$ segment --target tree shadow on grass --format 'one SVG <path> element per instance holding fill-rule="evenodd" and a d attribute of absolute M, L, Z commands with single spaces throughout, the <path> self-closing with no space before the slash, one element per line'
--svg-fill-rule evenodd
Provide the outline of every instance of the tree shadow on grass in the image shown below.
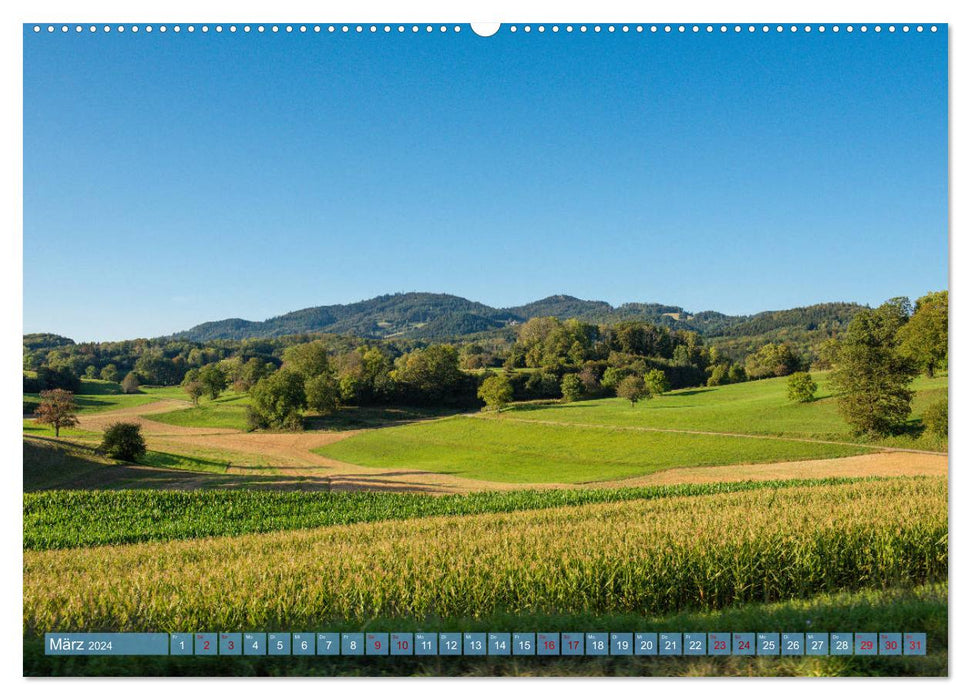
<path fill-rule="evenodd" d="M 553 408 L 571 409 L 576 410 L 590 407 L 592 404 L 588 403 L 589 400 L 584 400 L 572 402 L 565 402 L 558 400 L 536 400 L 527 402 L 517 403 L 508 407 L 504 413 L 513 413 L 537 411 Z"/>
<path fill-rule="evenodd" d="M 377 428 L 401 425 L 455 415 L 465 412 L 467 409 L 448 407 L 380 406 L 344 407 L 334 414 L 304 417 L 304 426 L 305 430 L 325 430 L 340 431 L 367 428 Z"/>
<path fill-rule="evenodd" d="M 424 480 L 420 474 L 410 471 L 375 474 L 365 472 L 330 475 L 321 467 L 265 466 L 234 466 L 228 462 L 155 452 L 150 453 L 151 464 L 134 464 L 111 462 L 91 446 L 55 438 L 31 437 L 24 440 L 23 478 L 25 492 L 58 489 L 86 490 L 105 489 L 193 490 L 202 489 L 228 490 L 239 489 L 266 490 L 349 491 L 365 490 L 437 494 L 445 491 L 439 483 Z M 312 469 L 321 473 L 293 474 L 303 469 Z M 197 463 L 204 468 L 191 468 Z"/>

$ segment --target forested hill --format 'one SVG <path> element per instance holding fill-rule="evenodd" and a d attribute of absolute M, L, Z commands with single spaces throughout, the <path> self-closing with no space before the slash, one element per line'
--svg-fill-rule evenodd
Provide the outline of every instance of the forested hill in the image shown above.
<path fill-rule="evenodd" d="M 732 316 L 713 311 L 692 314 L 681 307 L 649 303 L 629 303 L 616 307 L 606 302 L 584 300 L 564 295 L 555 295 L 517 307 L 495 308 L 453 295 L 412 292 L 381 296 L 355 303 L 306 308 L 262 321 L 250 321 L 236 318 L 204 323 L 172 336 L 199 342 L 222 339 L 266 338 L 312 332 L 345 333 L 361 337 L 384 338 L 399 336 L 427 340 L 441 340 L 512 327 L 533 317 L 554 316 L 562 319 L 575 318 L 594 323 L 613 323 L 636 320 L 650 322 L 676 329 L 693 330 L 707 336 L 745 336 L 760 335 L 786 329 L 796 331 L 841 329 L 862 306 L 850 303 L 828 303 L 781 311 L 768 311 L 752 315 Z"/>

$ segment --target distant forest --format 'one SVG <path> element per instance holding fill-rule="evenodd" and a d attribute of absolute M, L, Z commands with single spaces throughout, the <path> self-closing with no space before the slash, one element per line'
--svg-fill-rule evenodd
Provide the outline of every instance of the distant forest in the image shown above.
<path fill-rule="evenodd" d="M 677 388 L 720 385 L 833 367 L 845 335 L 856 333 L 856 346 L 866 349 L 872 335 L 890 358 L 900 356 L 904 373 L 946 371 L 947 361 L 947 291 L 928 294 L 913 305 L 905 298 L 892 299 L 876 310 L 841 302 L 735 318 L 712 312 L 690 314 L 676 307 L 630 304 L 619 307 L 558 296 L 526 306 L 488 312 L 505 318 L 502 326 L 442 338 L 427 331 L 444 332 L 460 308 L 483 307 L 458 297 L 413 294 L 388 296 L 346 307 L 321 307 L 255 324 L 264 337 L 192 339 L 189 333 L 160 338 L 82 344 L 55 334 L 30 334 L 23 337 L 24 393 L 31 394 L 55 388 L 78 393 L 83 378 L 119 382 L 123 391 L 134 394 L 141 385 L 182 386 L 195 404 L 204 393 L 213 399 L 228 388 L 251 394 L 253 427 L 299 427 L 304 410 L 323 414 L 350 405 L 391 404 L 475 406 L 493 394 L 497 401 L 547 399 L 570 400 L 628 394 L 649 380 L 657 393 Z M 327 322 L 327 327 L 381 328 L 381 333 L 315 332 L 272 335 L 270 328 L 288 327 L 280 319 L 294 325 Z M 564 319 L 550 312 L 558 308 L 581 315 Z M 890 319 L 882 330 L 865 330 L 884 317 Z M 389 332 L 406 326 L 407 332 Z"/>
<path fill-rule="evenodd" d="M 240 340 L 252 338 L 271 338 L 308 333 L 347 334 L 367 339 L 402 338 L 427 341 L 451 341 L 472 335 L 514 338 L 516 326 L 536 317 L 553 317 L 606 325 L 629 321 L 643 321 L 675 330 L 693 331 L 708 338 L 724 337 L 731 338 L 762 336 L 779 331 L 795 336 L 804 333 L 826 334 L 836 332 L 845 327 L 862 306 L 845 302 L 827 303 L 781 311 L 768 311 L 752 315 L 732 316 L 713 311 L 691 313 L 678 306 L 649 303 L 629 303 L 616 307 L 602 301 L 588 301 L 565 295 L 555 295 L 521 306 L 499 309 L 452 295 L 415 292 L 382 296 L 352 304 L 311 307 L 259 322 L 237 319 L 207 322 L 175 334 L 171 338 L 204 342 L 215 340 Z"/>
<path fill-rule="evenodd" d="M 591 388 L 602 381 L 608 368 L 631 373 L 653 368 L 663 369 L 674 387 L 742 380 L 746 358 L 767 344 L 785 345 L 794 365 L 819 363 L 818 346 L 838 336 L 862 307 L 856 304 L 834 303 L 734 317 L 711 311 L 692 314 L 677 306 L 635 303 L 618 306 L 561 295 L 517 307 L 496 309 L 452 295 L 412 293 L 383 296 L 354 304 L 314 307 L 260 322 L 235 319 L 206 323 L 168 337 L 82 344 L 58 335 L 42 333 L 23 336 L 25 391 L 32 392 L 56 386 L 76 390 L 81 378 L 97 378 L 119 382 L 125 378 L 146 385 L 177 385 L 192 371 L 217 363 L 223 364 L 230 381 L 247 385 L 239 366 L 279 369 L 287 348 L 320 340 L 339 364 L 347 353 L 379 352 L 389 365 L 410 354 L 439 344 L 453 347 L 459 369 L 467 371 L 506 367 L 510 370 L 537 370 L 528 390 L 525 385 L 527 374 L 517 381 L 517 395 L 528 397 L 554 394 L 564 373 L 579 372 Z"/>

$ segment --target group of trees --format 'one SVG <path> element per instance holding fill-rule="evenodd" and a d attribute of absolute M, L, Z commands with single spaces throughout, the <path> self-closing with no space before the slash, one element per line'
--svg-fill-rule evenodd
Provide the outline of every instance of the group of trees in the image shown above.
<path fill-rule="evenodd" d="M 326 344 L 319 340 L 289 347 L 284 351 L 282 367 L 259 379 L 250 390 L 252 401 L 249 411 L 249 424 L 255 428 L 269 427 L 295 429 L 302 425 L 303 412 L 307 410 L 317 413 L 328 413 L 336 410 L 340 401 L 340 386 L 331 362 Z"/>
<path fill-rule="evenodd" d="M 903 432 L 908 426 L 914 392 L 909 386 L 921 370 L 930 376 L 939 371 L 946 371 L 948 359 L 948 292 L 944 291 L 929 294 L 919 299 L 913 308 L 906 298 L 894 298 L 877 308 L 861 311 L 852 321 L 836 347 L 833 364 L 832 382 L 839 392 L 838 404 L 841 415 L 860 434 L 888 435 Z M 947 399 L 942 405 L 932 406 L 924 427 L 943 435 L 947 432 Z"/>
<path fill-rule="evenodd" d="M 817 388 L 808 368 L 832 369 L 841 413 L 858 432 L 888 433 L 901 430 L 909 418 L 912 395 L 909 384 L 920 371 L 930 375 L 947 370 L 947 291 L 926 294 L 912 306 L 906 299 L 894 299 L 876 309 L 846 308 L 847 321 L 839 336 L 827 337 L 806 353 L 785 341 L 763 342 L 742 357 L 705 343 L 697 333 L 642 321 L 624 321 L 609 325 L 537 316 L 518 326 L 515 340 L 482 339 L 458 345 L 430 344 L 401 339 L 367 342 L 345 336 L 300 336 L 200 343 L 176 339 L 77 344 L 60 336 L 38 335 L 24 337 L 24 392 L 79 391 L 81 376 L 120 382 L 124 392 L 138 392 L 140 384 L 181 384 L 192 403 L 216 399 L 229 388 L 252 395 L 252 427 L 297 427 L 305 412 L 330 413 L 340 406 L 399 403 L 472 406 L 479 401 L 499 410 L 513 400 L 560 399 L 571 401 L 604 396 L 622 396 L 633 404 L 674 388 L 720 385 L 768 377 L 790 376 L 789 393 L 793 401 L 811 401 Z M 810 313 L 811 332 L 826 332 L 827 324 L 816 325 Z"/>
<path fill-rule="evenodd" d="M 503 361 L 506 369 L 533 369 L 520 384 L 513 382 L 517 398 L 564 398 L 568 400 L 616 395 L 618 387 L 626 380 L 625 391 L 630 392 L 640 378 L 655 370 L 664 374 L 671 388 L 732 383 L 746 379 L 744 370 L 716 348 L 707 346 L 695 331 L 677 330 L 644 321 L 623 321 L 613 325 L 597 325 L 573 319 L 564 322 L 552 317 L 531 318 L 519 328 L 517 339 Z"/>
<path fill-rule="evenodd" d="M 633 374 L 625 376 L 618 381 L 614 388 L 615 395 L 630 401 L 632 408 L 639 400 L 652 398 L 670 390 L 670 383 L 665 373 L 658 369 L 651 369 L 644 376 Z M 489 408 L 500 411 L 514 399 L 515 393 L 513 384 L 510 380 L 510 369 L 501 374 L 491 373 L 484 379 L 479 387 L 477 395 Z M 569 373 L 564 375 L 559 387 L 563 400 L 567 402 L 577 401 L 583 398 L 586 392 L 583 379 L 579 373 Z"/>
<path fill-rule="evenodd" d="M 746 358 L 745 363 L 745 375 L 750 379 L 756 379 L 786 376 L 805 368 L 805 361 L 796 354 L 790 345 L 783 343 L 767 343 Z"/>

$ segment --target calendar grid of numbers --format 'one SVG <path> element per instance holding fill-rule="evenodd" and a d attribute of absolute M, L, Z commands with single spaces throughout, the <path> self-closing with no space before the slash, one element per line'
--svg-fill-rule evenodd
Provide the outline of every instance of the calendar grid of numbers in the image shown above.
<path fill-rule="evenodd" d="M 269 656 L 736 656 L 926 656 L 926 633 L 908 632 L 810 632 L 806 633 L 766 632 L 413 632 L 236 632 L 209 633 L 188 632 L 180 633 L 45 633 L 45 654 L 50 655 Z"/>

